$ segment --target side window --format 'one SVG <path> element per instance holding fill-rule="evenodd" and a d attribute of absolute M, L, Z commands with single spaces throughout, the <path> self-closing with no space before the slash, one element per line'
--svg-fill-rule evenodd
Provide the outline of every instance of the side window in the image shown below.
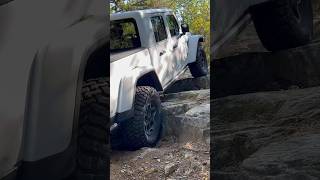
<path fill-rule="evenodd" d="M 128 50 L 141 47 L 141 44 L 138 30 L 137 25 L 134 19 L 123 19 L 125 20 L 121 20 L 111 21 L 110 26 L 111 24 L 110 31 L 110 48 L 112 52 L 115 51 L 121 51 Z"/>
<path fill-rule="evenodd" d="M 175 17 L 173 15 L 170 15 L 166 16 L 166 17 L 168 24 L 171 36 L 175 36 L 179 35 L 179 26 L 177 22 Z"/>
<path fill-rule="evenodd" d="M 167 39 L 167 35 L 163 19 L 161 16 L 154 16 L 156 17 L 151 17 L 151 21 L 156 42 L 159 42 L 163 40 Z"/>

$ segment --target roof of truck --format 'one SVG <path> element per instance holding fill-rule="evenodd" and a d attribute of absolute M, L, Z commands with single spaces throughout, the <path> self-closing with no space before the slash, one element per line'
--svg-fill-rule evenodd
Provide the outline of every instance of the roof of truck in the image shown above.
<path fill-rule="evenodd" d="M 124 18 L 125 17 L 144 17 L 144 15 L 149 14 L 157 13 L 161 13 L 172 12 L 172 10 L 164 8 L 162 9 L 150 9 L 140 10 L 128 11 L 113 13 L 111 15 L 111 20 Z"/>

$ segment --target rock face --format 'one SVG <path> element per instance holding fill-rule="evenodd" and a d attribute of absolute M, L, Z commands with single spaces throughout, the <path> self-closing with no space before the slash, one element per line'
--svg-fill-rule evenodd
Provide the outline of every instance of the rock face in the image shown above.
<path fill-rule="evenodd" d="M 272 143 L 265 147 L 260 149 L 242 162 L 241 167 L 247 172 L 246 176 L 252 178 L 259 178 L 255 175 L 260 174 L 269 174 L 275 177 L 272 179 L 315 179 L 320 177 L 320 163 L 320 134 L 313 134 L 309 135 L 299 136 L 289 138 L 289 139 L 282 142 L 278 142 Z"/>
<path fill-rule="evenodd" d="M 190 72 L 188 69 L 172 86 L 167 89 L 165 93 L 177 93 L 187 91 L 191 91 L 205 89 L 209 89 L 210 87 L 210 77 L 208 76 L 206 76 L 195 78 L 192 77 Z"/>
<path fill-rule="evenodd" d="M 182 122 L 181 133 L 179 137 L 179 140 L 183 142 L 186 141 L 196 141 L 194 142 L 201 141 L 201 140 L 208 144 L 210 143 L 210 105 L 209 103 L 205 103 L 200 105 L 193 108 L 186 112 L 185 117 Z"/>
<path fill-rule="evenodd" d="M 320 179 L 320 122 L 318 121 L 320 117 L 320 87 L 288 90 L 287 91 L 267 92 L 239 95 L 216 99 L 212 103 L 213 107 L 211 121 L 211 135 L 214 139 L 212 148 L 212 153 L 213 178 L 222 179 L 280 179 Z"/>
<path fill-rule="evenodd" d="M 215 60 L 214 65 L 215 69 L 213 73 L 213 96 L 217 97 L 261 91 L 268 91 L 286 89 L 290 89 L 293 85 L 302 88 L 311 87 L 320 85 L 320 62 L 318 58 L 320 55 L 320 41 L 306 46 L 274 53 L 269 52 L 261 53 L 251 53 Z"/>
<path fill-rule="evenodd" d="M 201 141 L 209 143 L 210 116 L 210 106 L 209 102 L 210 98 L 210 91 L 208 90 L 190 91 L 164 95 L 162 106 L 163 104 L 164 122 L 165 132 L 164 134 L 168 136 L 172 135 L 178 138 L 180 143 L 184 142 L 193 141 Z"/>

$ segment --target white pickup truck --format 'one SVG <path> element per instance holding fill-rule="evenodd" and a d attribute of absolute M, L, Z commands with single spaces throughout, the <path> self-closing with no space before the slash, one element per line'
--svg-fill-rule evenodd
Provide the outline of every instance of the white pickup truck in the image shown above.
<path fill-rule="evenodd" d="M 163 91 L 171 85 L 184 71 L 188 66 L 194 78 L 207 75 L 208 71 L 208 66 L 206 56 L 202 46 L 205 37 L 198 35 L 192 35 L 187 24 L 180 24 L 172 11 L 167 9 L 151 9 L 147 10 L 143 10 L 115 13 L 111 15 L 110 42 L 110 48 L 111 52 L 110 61 L 110 115 L 112 122 L 110 129 L 112 136 L 121 136 L 121 147 L 134 150 L 146 146 L 155 146 L 160 137 L 162 128 L 161 111 L 161 103 L 159 93 Z M 111 144 L 118 144 L 111 138 Z"/>

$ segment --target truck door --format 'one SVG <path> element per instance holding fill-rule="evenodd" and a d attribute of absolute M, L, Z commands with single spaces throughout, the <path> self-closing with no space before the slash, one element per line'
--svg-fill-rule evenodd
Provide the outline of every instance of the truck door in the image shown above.
<path fill-rule="evenodd" d="M 17 92 L 18 84 L 23 84 L 21 81 L 15 80 L 16 76 L 20 75 L 19 73 L 23 74 L 22 72 L 14 73 L 16 69 L 17 70 L 24 71 L 20 69 L 24 69 L 23 62 L 17 66 L 17 61 L 14 65 L 13 57 L 11 52 L 17 52 L 16 47 L 11 44 L 14 38 L 11 38 L 20 35 L 17 34 L 18 30 L 13 30 L 12 26 L 13 22 L 9 20 L 13 19 L 15 10 L 16 10 L 13 6 L 16 1 L 0 0 L 0 66 L 1 70 L 0 75 L 1 75 L 0 79 L 1 83 L 0 92 L 0 97 L 1 101 L 0 106 L 0 179 L 4 178 L 5 176 L 14 171 L 16 164 L 18 160 L 22 141 L 22 130 L 23 124 L 22 107 L 23 103 L 15 103 L 19 102 L 18 97 L 21 96 Z M 10 89 L 9 86 L 15 86 L 15 89 Z M 10 46 L 15 48 L 11 49 Z M 11 91 L 12 93 L 10 97 Z"/>
<path fill-rule="evenodd" d="M 156 54 L 153 53 L 153 64 L 156 70 L 156 72 L 160 80 L 163 87 L 166 87 L 170 82 L 173 78 L 174 72 L 175 70 L 173 66 L 174 56 L 173 52 L 169 50 L 169 46 L 168 35 L 165 26 L 163 16 L 159 15 L 154 16 L 150 17 L 151 22 L 155 41 L 155 46 L 153 47 L 152 48 Z"/>
<path fill-rule="evenodd" d="M 171 13 L 167 13 L 166 15 L 166 19 L 168 30 L 170 35 L 169 42 L 169 50 L 174 54 L 175 58 L 175 59 L 173 67 L 175 68 L 174 75 L 174 76 L 178 75 L 181 71 L 187 64 L 187 55 L 188 51 L 187 40 L 187 36 L 184 35 L 183 36 L 178 23 L 175 16 Z"/>

